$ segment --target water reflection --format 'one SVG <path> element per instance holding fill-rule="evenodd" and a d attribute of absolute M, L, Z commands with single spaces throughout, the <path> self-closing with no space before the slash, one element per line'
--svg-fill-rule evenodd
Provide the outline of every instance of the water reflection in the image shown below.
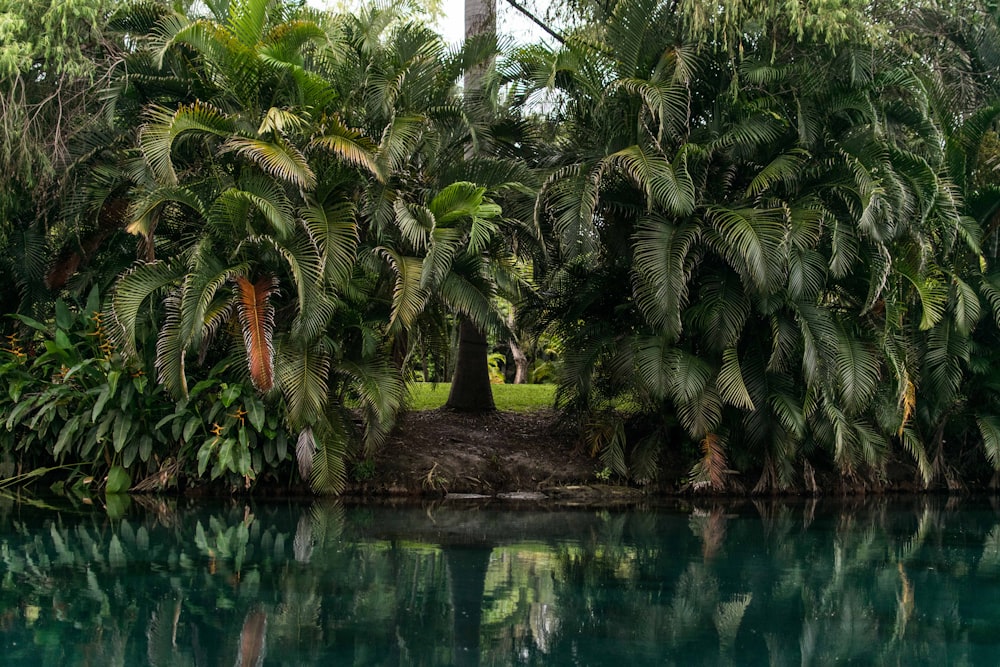
<path fill-rule="evenodd" d="M 69 507 L 46 509 L 0 500 L 0 649 L 7 665 L 367 665 L 734 664 L 811 665 L 850 662 L 869 664 L 995 664 L 1000 638 L 1000 513 L 990 501 L 922 499 L 904 501 L 705 504 L 624 512 L 571 510 L 502 511 L 492 507 L 346 507 L 336 504 L 195 506 L 162 499 L 113 508 Z"/>

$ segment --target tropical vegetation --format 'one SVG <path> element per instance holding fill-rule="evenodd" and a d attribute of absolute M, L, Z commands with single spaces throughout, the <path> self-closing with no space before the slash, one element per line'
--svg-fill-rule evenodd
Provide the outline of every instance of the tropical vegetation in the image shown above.
<path fill-rule="evenodd" d="M 67 483 L 117 490 L 167 488 L 209 482 L 246 490 L 266 479 L 336 493 L 346 485 L 350 460 L 371 462 L 407 405 L 409 384 L 452 381 L 448 408 L 494 410 L 490 380 L 556 381 L 555 406 L 607 470 L 630 483 L 653 484 L 668 458 L 685 462 L 693 489 L 817 490 L 817 470 L 856 486 L 882 485 L 890 464 L 902 462 L 920 486 L 955 485 L 1000 471 L 1000 274 L 996 271 L 1000 94 L 999 14 L 988 3 L 778 3 L 634 0 L 561 2 L 547 42 L 513 48 L 488 30 L 451 49 L 406 6 L 376 4 L 353 13 L 328 13 L 277 0 L 187 2 L 74 0 L 49 9 L 0 2 L 0 158 L 7 177 L 0 191 L 1 322 L 0 442 L 4 479 L 27 479 L 58 467 Z"/>

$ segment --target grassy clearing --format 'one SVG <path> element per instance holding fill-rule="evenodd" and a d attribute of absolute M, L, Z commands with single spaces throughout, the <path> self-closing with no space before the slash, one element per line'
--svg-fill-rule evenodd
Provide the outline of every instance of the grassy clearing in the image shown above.
<path fill-rule="evenodd" d="M 520 385 L 504 384 L 492 385 L 494 399 L 497 409 L 503 411 L 528 412 L 552 407 L 556 388 L 554 384 L 524 384 Z M 441 408 L 447 400 L 450 389 L 450 383 L 440 383 L 436 385 L 429 383 L 413 383 L 411 390 L 409 409 L 417 411 Z"/>

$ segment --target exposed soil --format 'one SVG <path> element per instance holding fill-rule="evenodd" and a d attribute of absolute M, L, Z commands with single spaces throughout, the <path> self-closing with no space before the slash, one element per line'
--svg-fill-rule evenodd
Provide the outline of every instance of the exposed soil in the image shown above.
<path fill-rule="evenodd" d="M 664 496 L 691 492 L 686 483 L 690 462 L 684 463 L 676 452 L 665 456 L 657 483 L 645 488 L 603 482 L 598 475 L 604 464 L 587 454 L 572 427 L 560 422 L 552 409 L 528 413 L 501 412 L 470 414 L 443 409 L 406 413 L 368 471 L 355 466 L 347 494 L 355 496 L 403 497 L 428 496 L 462 499 L 500 498 L 509 501 L 551 499 L 566 504 L 611 504 L 636 502 L 650 494 Z M 814 470 L 807 464 L 800 473 L 798 484 L 785 492 L 794 495 L 834 494 L 849 495 L 874 493 L 915 492 L 924 491 L 912 462 L 892 460 L 879 481 L 860 476 L 847 480 L 833 468 Z M 970 472 L 964 478 L 970 483 L 955 489 L 939 480 L 931 490 L 964 491 L 987 487 L 987 481 Z M 755 480 L 733 476 L 727 495 L 747 495 Z M 988 486 L 994 489 L 998 474 Z"/>
<path fill-rule="evenodd" d="M 374 474 L 371 479 L 354 483 L 349 491 L 356 494 L 407 495 L 477 494 L 518 499 L 565 497 L 580 499 L 598 496 L 606 500 L 615 496 L 632 497 L 641 493 L 637 490 L 599 484 L 596 474 L 602 467 L 599 461 L 589 457 L 578 444 L 574 432 L 558 422 L 555 411 L 543 411 L 528 413 L 501 412 L 470 414 L 441 409 L 407 413 L 386 445 L 376 457 Z"/>

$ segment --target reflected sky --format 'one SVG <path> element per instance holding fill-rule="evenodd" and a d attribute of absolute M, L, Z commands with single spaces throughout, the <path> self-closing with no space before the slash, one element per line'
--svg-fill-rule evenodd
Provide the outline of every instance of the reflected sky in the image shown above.
<path fill-rule="evenodd" d="M 810 500 L 787 504 L 688 502 L 625 511 L 557 508 L 507 509 L 495 505 L 347 506 L 332 502 L 298 504 L 214 503 L 143 499 L 106 507 L 0 500 L 0 654 L 5 665 L 648 665 L 996 664 L 1000 643 L 1000 512 L 990 499 L 915 498 L 848 503 Z"/>

